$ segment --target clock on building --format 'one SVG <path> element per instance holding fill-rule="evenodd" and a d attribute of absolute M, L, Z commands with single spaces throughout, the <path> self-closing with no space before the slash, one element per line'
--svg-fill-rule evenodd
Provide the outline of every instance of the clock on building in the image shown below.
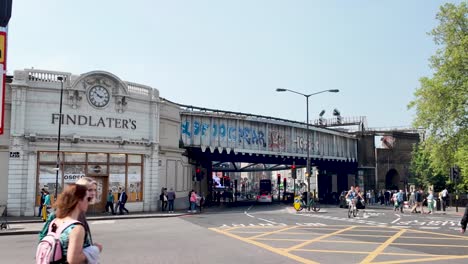
<path fill-rule="evenodd" d="M 89 101 L 93 106 L 101 108 L 106 106 L 109 103 L 110 99 L 110 94 L 108 89 L 102 86 L 97 85 L 89 89 L 88 94 L 88 99 Z"/>

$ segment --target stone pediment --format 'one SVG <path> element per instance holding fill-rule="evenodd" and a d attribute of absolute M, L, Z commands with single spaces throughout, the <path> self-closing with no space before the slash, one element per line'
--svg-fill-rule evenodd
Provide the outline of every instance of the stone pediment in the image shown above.
<path fill-rule="evenodd" d="M 68 89 L 68 97 L 69 101 L 73 108 L 78 108 L 84 100 L 85 103 L 87 101 L 82 99 L 87 97 L 89 90 L 96 86 L 103 87 L 110 93 L 109 97 L 112 98 L 115 103 L 116 110 L 119 112 L 123 112 L 125 110 L 129 93 L 127 84 L 119 78 L 113 74 L 108 72 L 102 71 L 92 71 L 81 75 L 72 83 Z"/>
<path fill-rule="evenodd" d="M 91 87 L 97 85 L 102 85 L 112 90 L 112 95 L 128 96 L 128 88 L 126 83 L 119 78 L 113 74 L 108 72 L 102 71 L 93 71 L 80 75 L 74 82 L 71 86 L 71 90 L 85 91 Z"/>

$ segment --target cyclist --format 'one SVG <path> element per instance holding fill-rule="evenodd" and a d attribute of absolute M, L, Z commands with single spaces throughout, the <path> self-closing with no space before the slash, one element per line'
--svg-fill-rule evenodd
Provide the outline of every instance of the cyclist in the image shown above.
<path fill-rule="evenodd" d="M 351 185 L 350 189 L 345 197 L 349 206 L 354 205 L 354 206 L 356 205 L 356 201 L 359 196 L 361 200 L 363 198 L 359 190 L 360 190 L 360 187 L 357 185 L 356 187 L 352 186 Z"/>
<path fill-rule="evenodd" d="M 360 188 L 357 184 L 355 187 L 356 197 L 356 202 L 359 204 L 358 209 L 360 209 L 359 207 L 365 206 L 364 205 L 365 201 L 364 196 L 363 197 L 361 190 L 360 192 Z"/>
<path fill-rule="evenodd" d="M 356 195 L 355 189 L 354 186 L 351 186 L 350 189 L 346 195 L 345 198 L 347 202 L 348 206 L 351 206 L 354 199 L 355 199 Z"/>

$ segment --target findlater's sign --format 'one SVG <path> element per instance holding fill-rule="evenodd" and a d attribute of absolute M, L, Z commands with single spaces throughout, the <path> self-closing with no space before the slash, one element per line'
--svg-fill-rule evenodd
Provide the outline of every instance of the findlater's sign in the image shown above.
<path fill-rule="evenodd" d="M 107 117 L 99 117 L 80 115 L 74 115 L 62 114 L 62 125 L 67 125 L 84 126 L 105 128 L 109 128 L 126 129 L 135 130 L 137 126 L 136 125 L 136 120 L 132 119 L 126 119 Z M 52 116 L 52 124 L 59 124 L 60 115 L 55 113 Z"/>

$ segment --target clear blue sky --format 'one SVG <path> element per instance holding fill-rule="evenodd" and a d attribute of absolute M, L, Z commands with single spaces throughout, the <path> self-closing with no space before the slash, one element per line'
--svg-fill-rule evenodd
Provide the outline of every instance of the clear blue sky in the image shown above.
<path fill-rule="evenodd" d="M 305 121 L 305 98 L 291 93 L 276 93 L 275 88 L 284 87 L 306 93 L 311 93 L 326 89 L 341 89 L 339 94 L 322 94 L 311 97 L 310 114 L 312 120 L 324 108 L 327 112 L 324 117 L 331 117 L 332 108 L 338 108 L 344 116 L 367 116 L 370 127 L 406 126 L 411 124 L 415 110 L 407 111 L 407 105 L 419 84 L 418 79 L 422 76 L 431 74 L 427 59 L 435 52 L 436 46 L 427 34 L 437 23 L 435 16 L 444 1 L 408 0 L 390 1 L 312 1 L 238 0 L 234 1 L 204 0 L 190 1 L 124 0 L 14 0 L 12 18 L 9 25 L 8 73 L 12 73 L 16 69 L 31 68 L 64 71 L 79 74 L 95 70 L 109 71 L 124 80 L 149 85 L 158 89 L 162 97 L 184 104 L 264 115 L 301 121 Z"/>

